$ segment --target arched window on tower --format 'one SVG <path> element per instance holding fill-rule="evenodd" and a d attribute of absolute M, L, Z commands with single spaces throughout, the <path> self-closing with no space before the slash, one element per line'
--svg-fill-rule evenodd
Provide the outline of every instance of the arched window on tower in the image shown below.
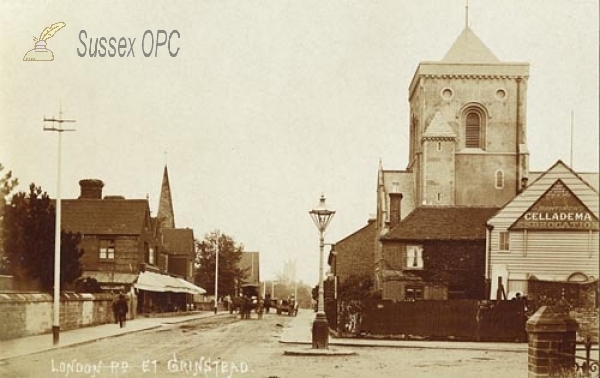
<path fill-rule="evenodd" d="M 485 114 L 479 107 L 469 107 L 464 114 L 464 144 L 465 148 L 475 148 L 484 149 L 485 143 Z"/>
<path fill-rule="evenodd" d="M 480 148 L 481 116 L 476 112 L 469 112 L 467 114 L 465 128 L 465 147 L 470 148 Z"/>

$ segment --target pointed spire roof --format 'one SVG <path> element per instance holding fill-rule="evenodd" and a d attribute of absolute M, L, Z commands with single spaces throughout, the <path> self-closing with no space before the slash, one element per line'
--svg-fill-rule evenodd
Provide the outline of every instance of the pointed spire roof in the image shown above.
<path fill-rule="evenodd" d="M 159 202 L 157 215 L 159 226 L 165 228 L 175 228 L 174 213 L 171 193 L 168 175 L 168 170 L 165 164 L 164 171 Z"/>
<path fill-rule="evenodd" d="M 437 111 L 428 126 L 423 136 L 425 138 L 456 138 L 456 135 L 450 126 L 446 121 L 440 111 Z"/>
<path fill-rule="evenodd" d="M 500 61 L 469 27 L 465 27 L 450 49 L 446 54 L 442 60 L 442 62 L 449 63 L 499 63 Z"/>

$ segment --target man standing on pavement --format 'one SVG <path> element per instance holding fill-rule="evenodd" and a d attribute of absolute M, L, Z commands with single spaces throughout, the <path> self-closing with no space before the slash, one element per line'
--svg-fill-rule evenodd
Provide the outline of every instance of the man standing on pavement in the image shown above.
<path fill-rule="evenodd" d="M 118 300 L 116 304 L 116 310 L 120 327 L 122 328 L 125 326 L 126 318 L 128 310 L 127 300 L 126 300 L 124 295 L 120 294 Z"/>
<path fill-rule="evenodd" d="M 270 313 L 269 312 L 271 304 L 271 296 L 270 292 L 268 292 L 265 294 L 264 303 L 264 308 L 266 313 Z"/>

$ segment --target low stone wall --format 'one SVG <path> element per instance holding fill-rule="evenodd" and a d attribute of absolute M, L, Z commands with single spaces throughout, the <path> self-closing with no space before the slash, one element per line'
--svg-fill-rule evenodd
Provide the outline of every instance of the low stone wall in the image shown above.
<path fill-rule="evenodd" d="M 47 333 L 52 332 L 53 318 L 53 295 L 42 293 L 0 293 L 0 318 L 4 320 L 0 325 L 0 340 L 4 340 L 21 337 Z M 60 330 L 69 330 L 89 326 L 114 322 L 112 307 L 114 296 L 110 294 L 85 294 L 63 293 L 60 300 Z M 128 318 L 134 316 L 134 311 L 129 311 Z M 130 309 L 132 308 L 130 299 Z"/>
<path fill-rule="evenodd" d="M 594 342 L 598 342 L 599 332 L 599 328 L 600 324 L 599 321 L 598 308 L 573 308 L 569 310 L 569 314 L 572 318 L 576 320 L 579 326 L 578 329 L 578 342 L 586 338 L 584 337 L 590 336 Z"/>

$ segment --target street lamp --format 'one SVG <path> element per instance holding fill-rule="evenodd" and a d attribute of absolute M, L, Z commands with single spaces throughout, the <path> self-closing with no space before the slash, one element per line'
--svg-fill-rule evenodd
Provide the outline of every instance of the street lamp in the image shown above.
<path fill-rule="evenodd" d="M 324 308 L 324 296 L 323 273 L 324 233 L 328 225 L 336 212 L 327 208 L 324 195 L 321 195 L 319 203 L 316 208 L 309 212 L 319 232 L 320 242 L 319 267 L 319 277 L 318 300 L 317 314 L 313 323 L 312 332 L 312 349 L 328 349 L 329 328 Z"/>

